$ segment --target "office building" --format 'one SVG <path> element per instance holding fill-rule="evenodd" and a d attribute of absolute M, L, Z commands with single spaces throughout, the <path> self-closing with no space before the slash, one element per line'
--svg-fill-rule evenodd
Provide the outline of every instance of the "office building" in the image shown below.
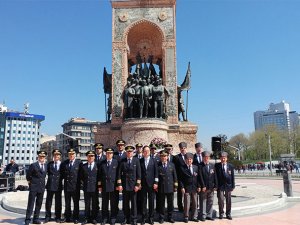
<path fill-rule="evenodd" d="M 259 130 L 268 125 L 275 125 L 278 129 L 282 130 L 286 130 L 290 132 L 299 126 L 299 114 L 295 111 L 291 111 L 290 109 L 290 105 L 283 101 L 277 104 L 271 103 L 269 106 L 268 110 L 262 111 L 255 111 L 254 116 L 255 130 Z"/>
<path fill-rule="evenodd" d="M 74 139 L 78 140 L 78 146 L 77 148 L 78 152 L 77 157 L 78 155 L 81 159 L 85 159 L 86 157 L 85 153 L 89 150 L 93 150 L 93 146 L 95 142 L 95 133 L 97 130 L 97 124 L 99 124 L 99 122 L 93 121 L 88 120 L 84 118 L 71 118 L 67 123 L 62 124 L 63 130 L 63 134 L 56 135 L 56 139 L 58 147 L 62 150 L 64 156 L 66 157 L 67 155 L 67 151 L 70 147 L 70 143 L 68 142 L 72 139 Z"/>
<path fill-rule="evenodd" d="M 37 157 L 37 153 L 40 149 L 40 132 L 41 122 L 45 120 L 45 116 L 41 115 L 31 114 L 28 113 L 28 105 L 25 105 L 25 109 L 24 112 L 19 112 L 10 110 L 6 107 L 4 105 L 0 105 L 0 163 L 6 165 L 7 165 L 12 157 L 18 165 L 28 165 L 36 161 Z"/>

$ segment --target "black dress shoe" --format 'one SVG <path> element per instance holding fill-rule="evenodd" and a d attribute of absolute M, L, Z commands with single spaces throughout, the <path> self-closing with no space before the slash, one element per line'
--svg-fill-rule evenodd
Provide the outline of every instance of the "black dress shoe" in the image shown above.
<path fill-rule="evenodd" d="M 153 225 L 154 223 L 153 219 L 149 219 L 149 224 Z"/>
<path fill-rule="evenodd" d="M 221 215 L 220 214 L 219 219 L 223 219 L 223 215 Z"/>
<path fill-rule="evenodd" d="M 46 217 L 44 223 L 48 223 L 50 221 L 50 217 Z"/>
<path fill-rule="evenodd" d="M 188 223 L 188 218 L 184 218 L 184 223 Z"/>
<path fill-rule="evenodd" d="M 71 219 L 69 218 L 65 218 L 61 220 L 61 223 L 70 223 L 71 221 Z"/>
<path fill-rule="evenodd" d="M 164 223 L 164 219 L 159 219 L 159 223 L 162 224 Z"/>
<path fill-rule="evenodd" d="M 175 222 L 173 218 L 170 218 L 167 220 L 171 223 L 175 223 Z"/>
<path fill-rule="evenodd" d="M 78 224 L 79 223 L 78 219 L 74 219 L 74 224 Z"/>
<path fill-rule="evenodd" d="M 55 221 L 57 223 L 61 223 L 61 219 L 60 218 L 56 218 Z"/>
<path fill-rule="evenodd" d="M 33 222 L 31 223 L 36 224 L 41 224 L 41 221 L 37 219 L 38 220 L 33 220 Z"/>
<path fill-rule="evenodd" d="M 84 225 L 88 223 L 89 222 L 85 219 L 82 223 L 82 225 Z M 75 221 L 74 222 L 75 224 Z"/>
<path fill-rule="evenodd" d="M 200 221 L 202 221 L 202 222 L 206 221 L 206 219 L 202 217 L 201 216 Z"/>
<path fill-rule="evenodd" d="M 30 221 L 26 220 L 24 224 L 25 225 L 29 225 Z"/>
<path fill-rule="evenodd" d="M 93 219 L 95 220 L 92 220 L 92 224 L 97 224 L 97 220 Z"/>
<path fill-rule="evenodd" d="M 101 225 L 105 225 L 107 222 L 106 218 L 105 220 L 104 218 L 101 223 Z"/>
<path fill-rule="evenodd" d="M 232 220 L 232 219 L 231 215 L 227 215 L 226 217 L 228 220 Z"/>
<path fill-rule="evenodd" d="M 193 222 L 198 222 L 200 221 L 196 218 L 192 219 Z"/>
<path fill-rule="evenodd" d="M 208 217 L 205 219 L 209 220 L 214 221 L 215 219 L 211 217 Z"/>

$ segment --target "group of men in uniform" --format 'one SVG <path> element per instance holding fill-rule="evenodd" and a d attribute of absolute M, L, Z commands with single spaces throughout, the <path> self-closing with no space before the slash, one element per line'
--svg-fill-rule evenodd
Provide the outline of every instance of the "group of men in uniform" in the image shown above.
<path fill-rule="evenodd" d="M 100 143 L 95 144 L 95 151 L 86 151 L 87 162 L 85 163 L 76 158 L 76 153 L 73 148 L 68 150 L 68 159 L 62 162 L 60 150 L 56 149 L 52 151 L 53 161 L 46 163 L 45 158 L 47 153 L 43 151 L 38 152 L 38 161 L 30 165 L 26 178 L 29 184 L 29 194 L 25 225 L 30 223 L 35 202 L 35 209 L 32 224 L 40 224 L 39 215 L 45 189 L 47 190 L 45 224 L 51 220 L 51 210 L 53 198 L 55 196 L 55 220 L 60 223 L 69 222 L 79 223 L 79 210 L 80 190 L 83 189 L 85 206 L 83 224 L 91 223 L 96 224 L 100 212 L 99 197 L 100 192 L 102 198 L 101 211 L 102 216 L 101 225 L 108 223 L 115 225 L 119 209 L 119 197 L 122 192 L 122 207 L 124 214 L 122 225 L 128 224 L 136 225 L 139 213 L 141 217 L 141 225 L 147 223 L 154 224 L 155 209 L 158 215 L 158 221 L 161 225 L 166 220 L 171 223 L 175 222 L 173 214 L 174 210 L 174 193 L 177 192 L 177 202 L 178 210 L 183 212 L 184 222 L 213 220 L 213 204 L 214 192 L 217 191 L 219 207 L 219 219 L 224 218 L 224 202 L 226 198 L 226 218 L 231 220 L 231 193 L 235 187 L 233 166 L 227 162 L 227 152 L 222 152 L 220 157 L 221 161 L 215 164 L 210 162 L 210 152 L 204 151 L 200 142 L 195 144 L 196 154 L 187 153 L 187 143 L 183 142 L 179 143 L 180 154 L 173 155 L 173 148 L 172 144 L 166 144 L 163 150 L 157 152 L 156 146 L 152 144 L 148 145 L 136 144 L 136 146 L 127 145 L 123 139 L 116 142 L 117 151 L 111 148 L 106 148 Z M 65 207 L 64 217 L 62 217 L 62 191 L 64 191 Z M 165 199 L 167 199 L 167 211 L 165 207 Z M 46 175 L 49 175 L 46 183 Z M 198 216 L 198 205 L 200 209 Z"/>

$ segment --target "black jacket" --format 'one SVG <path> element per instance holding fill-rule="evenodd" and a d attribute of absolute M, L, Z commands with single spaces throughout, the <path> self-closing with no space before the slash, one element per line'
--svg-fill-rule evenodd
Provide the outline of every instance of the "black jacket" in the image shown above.
<path fill-rule="evenodd" d="M 31 164 L 26 175 L 26 180 L 28 181 L 29 187 L 29 191 L 35 191 L 33 192 L 43 193 L 45 190 L 45 180 L 47 172 L 47 165 L 45 162 L 44 167 L 44 172 L 40 167 L 39 162 L 34 162 L 36 163 Z"/>
<path fill-rule="evenodd" d="M 119 168 L 118 176 L 119 184 L 121 180 L 121 183 L 124 191 L 133 191 L 135 186 L 139 186 L 141 181 L 141 171 L 139 159 L 132 157 L 132 159 L 130 165 L 128 163 L 126 158 L 121 161 Z"/>
<path fill-rule="evenodd" d="M 169 162 L 167 164 L 167 169 L 163 168 L 163 166 L 162 162 L 159 162 L 158 165 L 158 176 L 159 180 L 158 185 L 158 192 L 161 193 L 173 193 L 175 188 L 179 187 L 178 186 L 178 183 L 177 176 L 174 164 Z"/>
<path fill-rule="evenodd" d="M 141 158 L 140 160 L 141 172 L 141 182 L 142 188 L 145 186 L 147 186 L 152 189 L 153 185 L 158 183 L 158 169 L 156 160 L 150 157 L 149 158 L 149 162 L 147 168 L 147 170 L 145 166 L 145 158 Z"/>
<path fill-rule="evenodd" d="M 70 166 L 70 160 L 68 159 L 61 164 L 62 176 L 62 177 L 64 181 L 64 190 L 68 192 L 80 191 L 80 181 L 79 172 L 82 165 L 82 163 L 80 159 L 75 159 L 75 160 L 71 169 Z"/>
<path fill-rule="evenodd" d="M 203 180 L 203 184 L 202 187 L 206 187 L 204 188 L 211 190 L 218 187 L 217 177 L 214 164 L 210 163 L 209 164 L 209 172 L 208 170 L 203 161 L 202 163 L 201 161 L 200 166 L 200 171 L 202 175 Z"/>
<path fill-rule="evenodd" d="M 116 159 L 112 159 L 111 164 L 109 168 L 107 166 L 107 159 L 103 161 L 102 161 L 99 167 L 99 174 L 100 187 L 102 188 L 102 192 L 114 192 L 117 184 L 118 168 L 118 162 Z"/>
<path fill-rule="evenodd" d="M 63 164 L 60 164 L 60 166 L 58 170 L 55 169 L 55 166 L 54 161 L 52 161 L 48 163 L 47 168 L 48 179 L 47 180 L 46 189 L 49 191 L 57 191 L 62 190 L 62 182 L 61 169 L 61 165 Z"/>
<path fill-rule="evenodd" d="M 88 161 L 87 163 L 83 164 L 80 171 L 80 180 L 83 187 L 83 191 L 86 192 L 97 192 L 98 188 L 98 184 L 99 172 L 98 166 L 96 162 L 94 162 L 94 165 L 91 171 L 88 167 L 89 165 Z"/>
<path fill-rule="evenodd" d="M 216 163 L 215 166 L 216 171 L 217 175 L 218 187 L 219 190 L 232 190 L 236 187 L 235 186 L 234 168 L 232 164 L 227 163 L 227 171 L 223 171 L 223 168 L 221 163 Z"/>
<path fill-rule="evenodd" d="M 202 179 L 200 172 L 199 174 L 199 169 L 196 165 L 192 165 L 193 171 L 193 175 L 191 172 L 188 166 L 186 165 L 182 167 L 181 166 L 181 171 L 182 177 L 179 181 L 180 189 L 183 188 L 184 188 L 186 193 L 196 192 L 198 187 L 199 188 L 201 187 Z"/>

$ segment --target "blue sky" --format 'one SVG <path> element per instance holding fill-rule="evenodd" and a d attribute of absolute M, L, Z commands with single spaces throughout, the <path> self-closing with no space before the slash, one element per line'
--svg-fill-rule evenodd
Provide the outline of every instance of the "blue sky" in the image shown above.
<path fill-rule="evenodd" d="M 277 103 L 283 100 L 291 104 L 292 110 L 300 111 L 299 85 L 300 79 L 300 1 L 296 0 L 230 0 L 177 0 L 177 59 L 178 83 L 183 81 L 188 62 L 191 61 L 192 77 L 192 88 L 189 92 L 189 104 L 188 119 L 199 126 L 198 139 L 210 149 L 210 138 L 221 133 L 230 137 L 241 132 L 248 134 L 254 130 L 253 111 L 266 109 L 271 102 Z M 104 65 L 111 73 L 111 6 L 108 0 L 87 0 L 83 1 L 61 0 L 0 0 L 0 102 L 4 100 L 7 106 L 12 109 L 22 110 L 24 102 L 30 102 L 30 113 L 46 115 L 46 119 L 43 123 L 42 132 L 52 135 L 62 131 L 61 125 L 72 117 L 84 117 L 92 120 L 105 121 L 104 96 L 102 88 L 102 74 Z"/>

